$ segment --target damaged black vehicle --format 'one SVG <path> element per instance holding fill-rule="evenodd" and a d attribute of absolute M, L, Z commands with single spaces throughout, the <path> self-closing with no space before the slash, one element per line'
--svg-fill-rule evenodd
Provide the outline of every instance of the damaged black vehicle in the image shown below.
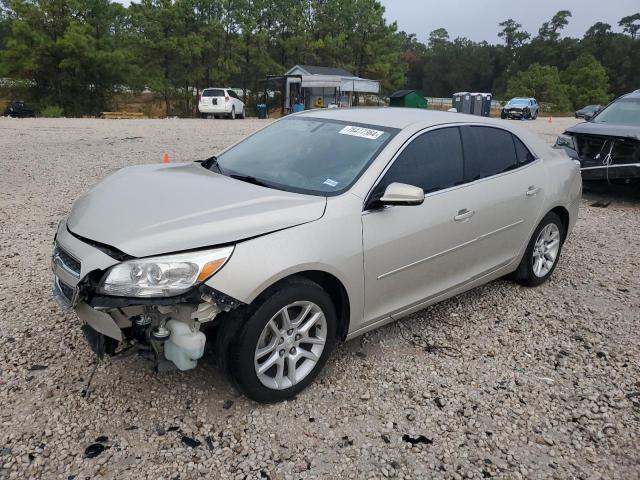
<path fill-rule="evenodd" d="M 564 149 L 570 157 L 580 162 L 583 180 L 598 180 L 634 182 L 640 181 L 640 89 L 615 100 L 588 121 L 577 125 L 568 129 L 556 139 L 555 147 Z"/>

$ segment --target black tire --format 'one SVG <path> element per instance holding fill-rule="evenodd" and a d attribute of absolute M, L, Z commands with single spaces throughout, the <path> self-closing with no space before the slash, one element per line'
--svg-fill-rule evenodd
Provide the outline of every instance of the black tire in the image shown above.
<path fill-rule="evenodd" d="M 235 107 L 232 107 L 232 111 L 229 115 L 229 119 L 234 120 L 236 119 Z"/>
<path fill-rule="evenodd" d="M 566 228 L 559 216 L 553 212 L 549 212 L 541 221 L 534 231 L 532 236 L 528 244 L 522 259 L 517 269 L 511 276 L 511 278 L 522 285 L 530 287 L 536 287 L 546 282 L 553 273 L 559 262 L 566 233 Z M 554 263 L 548 272 L 540 277 L 534 271 L 534 251 L 536 242 L 542 230 L 550 224 L 554 224 L 558 229 L 560 237 L 559 240 L 559 248 Z"/>
<path fill-rule="evenodd" d="M 503 119 L 503 120 L 507 118 L 507 115 L 505 113 L 501 113 L 501 119 Z"/>
<path fill-rule="evenodd" d="M 533 115 L 532 120 L 536 120 L 538 116 L 538 112 L 536 111 L 537 112 Z"/>
<path fill-rule="evenodd" d="M 274 288 L 262 295 L 248 311 L 246 320 L 234 336 L 228 347 L 227 361 L 228 371 L 240 390 L 251 399 L 261 403 L 272 403 L 281 401 L 291 398 L 308 386 L 323 368 L 336 343 L 336 326 L 337 322 L 335 308 L 329 295 L 318 284 L 302 278 L 283 281 Z M 282 308 L 298 301 L 307 301 L 312 302 L 320 308 L 324 314 L 327 328 L 325 345 L 318 361 L 304 379 L 290 387 L 280 390 L 269 388 L 262 383 L 257 375 L 254 360 L 255 353 L 258 342 L 265 326 Z"/>

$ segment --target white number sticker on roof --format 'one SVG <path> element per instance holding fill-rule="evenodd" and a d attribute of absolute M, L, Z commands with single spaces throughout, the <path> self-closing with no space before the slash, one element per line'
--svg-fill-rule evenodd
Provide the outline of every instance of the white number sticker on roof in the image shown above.
<path fill-rule="evenodd" d="M 339 132 L 340 134 L 347 135 L 374 140 L 378 139 L 385 132 L 376 130 L 361 127 L 353 126 L 346 126 Z"/>

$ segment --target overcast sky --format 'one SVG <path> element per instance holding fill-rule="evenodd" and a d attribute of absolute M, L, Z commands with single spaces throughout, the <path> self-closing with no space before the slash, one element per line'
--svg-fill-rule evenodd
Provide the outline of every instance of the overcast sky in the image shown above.
<path fill-rule="evenodd" d="M 617 24 L 620 18 L 640 11 L 640 0 L 380 0 L 386 6 L 386 16 L 389 21 L 397 21 L 399 29 L 417 35 L 419 40 L 425 41 L 432 30 L 442 27 L 448 30 L 451 39 L 462 35 L 475 41 L 485 40 L 491 43 L 498 42 L 498 24 L 509 17 L 522 24 L 524 29 L 530 33 L 535 34 L 542 23 L 550 19 L 557 11 L 565 9 L 572 11 L 572 18 L 562 34 L 574 37 L 581 37 L 590 26 L 599 21 L 609 23 L 616 32 L 620 30 Z"/>

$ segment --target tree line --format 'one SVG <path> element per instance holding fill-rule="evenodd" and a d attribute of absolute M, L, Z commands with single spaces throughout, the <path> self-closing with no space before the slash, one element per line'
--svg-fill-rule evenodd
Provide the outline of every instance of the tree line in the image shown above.
<path fill-rule="evenodd" d="M 581 39 L 561 36 L 562 30 L 570 23 L 571 11 L 561 10 L 539 28 L 536 36 L 522 29 L 522 25 L 511 18 L 499 23 L 499 37 L 504 43 L 497 45 L 460 38 L 450 40 L 447 30 L 441 28 L 431 32 L 426 44 L 417 41 L 415 35 L 404 35 L 404 55 L 408 65 L 407 84 L 410 88 L 428 92 L 433 96 L 448 96 L 455 91 L 486 91 L 503 98 L 518 96 L 533 96 L 558 111 L 566 111 L 591 103 L 602 104 L 617 96 L 640 88 L 640 13 L 624 17 L 617 23 L 622 32 L 615 32 L 610 24 L 598 22 L 589 28 Z"/>
<path fill-rule="evenodd" d="M 358 76 L 381 80 L 384 94 L 404 87 L 418 90 L 426 96 L 447 97 L 456 91 L 492 91 L 497 97 L 531 95 L 562 110 L 590 102 L 604 103 L 608 98 L 640 87 L 640 13 L 621 19 L 616 33 L 611 25 L 596 22 L 581 39 L 561 37 L 562 30 L 568 23 L 572 13 L 563 10 L 542 25 L 536 37 L 528 33 L 512 18 L 498 24 L 501 43 L 475 42 L 465 38 L 450 39 L 446 29 L 432 31 L 426 42 L 419 42 L 416 36 L 399 30 L 396 23 L 385 21 L 384 8 L 378 0 L 142 0 L 126 7 L 110 0 L 0 0 L 0 76 L 10 95 L 30 101 L 42 108 L 50 106 L 62 109 L 66 115 L 94 114 L 109 109 L 118 93 L 149 91 L 163 104 L 165 115 L 193 116 L 195 109 L 193 92 L 209 86 L 230 86 L 240 89 L 249 103 L 257 102 L 267 74 L 281 74 L 297 63 L 344 67 Z"/>

